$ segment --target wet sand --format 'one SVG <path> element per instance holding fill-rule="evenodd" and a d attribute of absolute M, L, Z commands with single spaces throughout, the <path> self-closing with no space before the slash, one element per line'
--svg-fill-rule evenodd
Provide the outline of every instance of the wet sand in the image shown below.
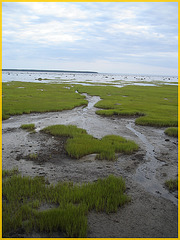
<path fill-rule="evenodd" d="M 165 128 L 159 128 L 140 126 L 135 125 L 135 118 L 103 117 L 95 114 L 96 109 L 93 105 L 101 99 L 96 96 L 92 96 L 85 95 L 90 104 L 85 108 L 79 107 L 72 110 L 53 113 L 33 114 L 18 116 L 14 116 L 7 120 L 3 121 L 3 169 L 11 169 L 17 166 L 22 175 L 37 176 L 45 176 L 52 185 L 58 181 L 65 181 L 84 182 L 95 181 L 99 178 L 103 178 L 111 174 L 124 177 L 126 182 L 127 189 L 127 193 L 132 199 L 131 203 L 119 209 L 117 213 L 110 214 L 91 212 L 88 215 L 88 237 L 109 238 L 136 237 L 154 237 L 158 238 L 163 237 L 173 238 L 177 237 L 177 192 L 172 194 L 165 189 L 164 184 L 166 180 L 177 177 L 177 138 L 167 137 L 164 133 Z M 87 132 L 97 138 L 101 138 L 108 134 L 113 134 L 125 137 L 138 143 L 140 147 L 138 151 L 131 155 L 117 154 L 117 162 L 95 160 L 96 153 L 84 157 L 78 160 L 70 158 L 64 150 L 65 138 L 59 138 L 50 136 L 39 131 L 44 127 L 55 124 L 71 124 L 87 130 Z M 36 133 L 29 133 L 24 130 L 20 129 L 21 124 L 27 124 L 30 123 L 35 123 L 36 127 Z M 41 235 L 38 233 L 33 233 L 27 236 L 19 235 L 15 237 L 51 237 L 47 235 Z M 31 153 L 37 153 L 37 158 L 33 160 L 26 157 Z M 53 237 L 62 237 L 58 232 Z"/>

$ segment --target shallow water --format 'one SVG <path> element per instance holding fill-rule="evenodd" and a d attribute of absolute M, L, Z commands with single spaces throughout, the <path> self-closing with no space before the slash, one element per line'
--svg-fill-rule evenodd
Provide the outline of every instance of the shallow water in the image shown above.
<path fill-rule="evenodd" d="M 164 76 L 136 75 L 115 74 L 105 73 L 83 73 L 49 72 L 41 72 L 9 71 L 3 71 L 2 74 L 2 82 L 14 81 L 33 82 L 52 83 L 50 82 L 57 83 L 72 83 L 72 84 L 76 83 L 80 83 L 86 85 L 92 85 L 92 83 L 97 85 L 100 84 L 112 84 L 118 87 L 121 86 L 129 84 L 133 84 L 133 82 L 139 82 L 135 84 L 148 86 L 145 82 L 160 81 L 168 83 L 175 82 L 179 83 L 178 82 L 178 77 L 174 76 L 168 76 L 170 77 Z M 42 81 L 38 80 L 39 78 L 43 79 Z"/>

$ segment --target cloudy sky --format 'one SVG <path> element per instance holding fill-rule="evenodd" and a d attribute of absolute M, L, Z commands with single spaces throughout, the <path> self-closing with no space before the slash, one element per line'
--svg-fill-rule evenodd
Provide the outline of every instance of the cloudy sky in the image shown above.
<path fill-rule="evenodd" d="M 151 74 L 168 75 L 177 75 L 178 71 L 178 2 L 83 2 L 32 2 L 30 3 L 2 2 L 2 62 L 3 68 L 38 69 L 81 70 L 95 71 L 109 73 Z"/>

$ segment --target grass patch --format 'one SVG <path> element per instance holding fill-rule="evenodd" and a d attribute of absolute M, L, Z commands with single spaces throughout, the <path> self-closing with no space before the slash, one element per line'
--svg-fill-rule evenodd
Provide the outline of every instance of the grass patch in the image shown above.
<path fill-rule="evenodd" d="M 20 128 L 28 130 L 29 131 L 34 131 L 35 129 L 35 124 L 24 124 L 20 126 L 22 127 Z"/>
<path fill-rule="evenodd" d="M 18 168 L 14 168 L 11 170 L 3 170 L 2 172 L 2 176 L 3 178 L 8 177 L 12 177 L 10 176 L 17 175 L 19 173 Z"/>
<path fill-rule="evenodd" d="M 39 157 L 38 156 L 36 153 L 32 153 L 27 156 L 30 160 L 35 160 Z"/>
<path fill-rule="evenodd" d="M 86 130 L 77 127 L 72 125 L 64 126 L 66 125 L 55 125 L 44 128 L 42 131 L 49 134 L 56 136 L 63 136 L 68 137 L 65 148 L 67 152 L 70 156 L 78 159 L 86 155 L 94 153 L 97 153 L 97 159 L 115 160 L 115 153 L 121 153 L 130 154 L 134 151 L 138 150 L 138 145 L 133 141 L 128 140 L 122 137 L 113 135 L 109 135 L 104 137 L 100 140 L 95 138 L 92 136 L 87 134 Z"/>
<path fill-rule="evenodd" d="M 51 232 L 60 231 L 65 233 L 67 237 L 87 237 L 87 216 L 88 212 L 94 210 L 98 212 L 103 211 L 107 213 L 116 212 L 118 208 L 129 202 L 130 198 L 124 193 L 126 188 L 124 180 L 120 177 L 116 177 L 112 175 L 104 179 L 98 179 L 95 183 L 74 184 L 71 182 L 61 182 L 55 185 L 46 185 L 44 177 L 37 177 L 33 178 L 27 177 L 23 177 L 19 175 L 14 175 L 10 177 L 6 177 L 3 181 L 3 207 L 2 209 L 3 219 L 2 223 L 3 227 L 3 237 L 11 237 L 15 233 L 19 231 L 29 233 L 33 231 L 40 232 Z M 42 211 L 40 207 L 44 204 L 56 206 L 56 207 Z M 10 176 L 6 170 L 6 175 Z"/>
<path fill-rule="evenodd" d="M 178 190 L 178 179 L 171 179 L 165 182 L 166 187 L 170 190 L 168 191 L 174 191 Z"/>
<path fill-rule="evenodd" d="M 117 115 L 120 116 L 133 116 L 138 117 L 135 122 L 140 125 L 152 126 L 163 127 L 177 127 L 178 123 L 178 95 L 177 93 L 178 87 L 176 86 L 165 85 L 161 86 L 126 86 L 121 88 L 110 86 L 85 86 L 77 85 L 76 87 L 79 93 L 85 92 L 91 95 L 96 95 L 101 96 L 102 100 L 98 102 L 95 106 L 102 109 L 95 112 L 100 115 L 107 116 Z"/>
<path fill-rule="evenodd" d="M 170 127 L 172 128 L 168 128 L 165 130 L 165 134 L 172 137 L 178 137 L 178 128 L 176 127 Z"/>
<path fill-rule="evenodd" d="M 83 86 L 78 84 L 73 87 L 67 84 L 57 84 L 35 83 L 13 82 L 8 83 L 3 83 L 3 119 L 7 119 L 11 115 L 22 114 L 24 113 L 37 112 L 60 111 L 66 109 L 71 109 L 77 106 L 87 105 L 87 101 L 83 98 L 86 98 L 75 92 L 76 89 L 80 93 L 86 92 L 91 95 L 98 95 L 103 99 L 94 106 L 104 109 L 97 111 L 97 114 L 108 116 L 116 115 L 123 116 L 133 116 L 138 117 L 136 120 L 136 124 L 143 125 L 163 127 L 177 127 L 177 86 L 167 85 L 153 87 L 147 86 L 127 86 L 120 88 L 109 86 Z"/>
<path fill-rule="evenodd" d="M 87 105 L 87 100 L 83 99 L 86 97 L 74 92 L 75 90 L 71 85 L 63 84 L 38 83 L 20 82 L 9 82 L 7 83 L 2 83 L 2 90 L 3 94 L 2 103 L 2 115 L 3 119 L 7 119 L 12 115 L 18 115 L 26 113 L 26 114 L 34 112 L 46 112 L 59 111 L 71 109 L 75 107 L 83 105 Z"/>
<path fill-rule="evenodd" d="M 119 116 L 133 116 L 137 117 L 136 124 L 149 126 L 166 127 L 177 127 L 178 123 L 178 116 L 177 112 L 178 106 L 177 95 L 178 86 L 169 85 L 153 86 L 135 86 L 131 85 L 120 88 L 112 86 L 84 86 L 77 84 L 73 86 L 69 84 L 31 83 L 19 82 L 11 82 L 9 83 L 2 83 L 3 93 L 3 107 L 2 111 L 3 119 L 7 119 L 10 115 L 23 114 L 23 113 L 38 112 L 59 111 L 67 109 L 72 109 L 75 107 L 83 105 L 87 105 L 87 101 L 79 93 L 83 93 L 85 92 L 91 95 L 95 95 L 100 96 L 102 100 L 98 102 L 95 106 L 102 109 L 95 113 L 106 116 L 118 115 Z M 78 89 L 78 93 L 74 92 Z"/>

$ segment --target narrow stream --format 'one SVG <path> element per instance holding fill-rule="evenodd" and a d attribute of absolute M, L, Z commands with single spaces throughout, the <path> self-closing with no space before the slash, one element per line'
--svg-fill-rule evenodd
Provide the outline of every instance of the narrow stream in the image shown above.
<path fill-rule="evenodd" d="M 126 125 L 128 129 L 132 131 L 135 135 L 139 137 L 139 138 L 142 142 L 145 148 L 146 152 L 146 162 L 142 164 L 138 167 L 134 176 L 133 175 L 134 180 L 140 184 L 149 192 L 158 195 L 162 196 L 162 197 L 170 200 L 175 204 L 177 205 L 177 198 L 176 198 L 171 194 L 160 184 L 156 178 L 156 170 L 160 167 L 164 165 L 164 163 L 157 160 L 154 153 L 154 148 L 149 142 L 145 136 L 145 135 L 137 131 L 132 127 L 133 123 L 131 122 Z"/>

